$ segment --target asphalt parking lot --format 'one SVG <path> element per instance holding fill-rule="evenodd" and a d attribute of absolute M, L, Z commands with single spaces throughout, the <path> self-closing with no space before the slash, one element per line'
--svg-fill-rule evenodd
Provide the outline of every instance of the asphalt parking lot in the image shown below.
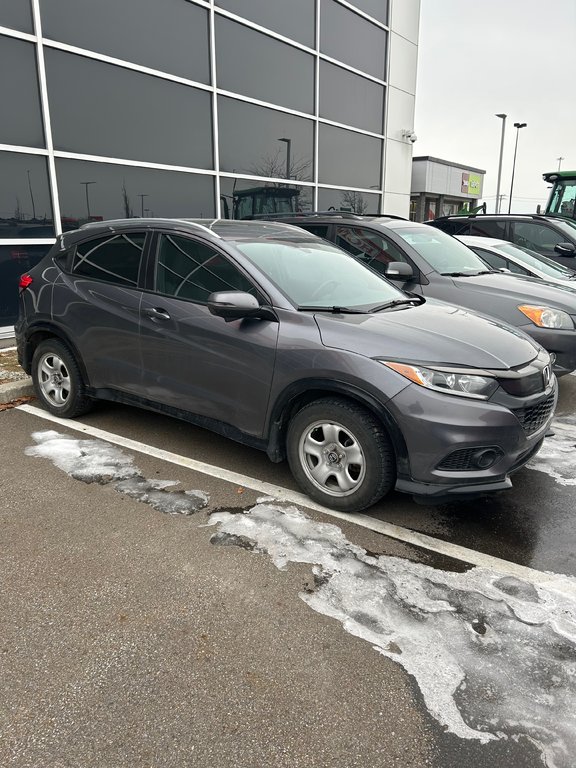
<path fill-rule="evenodd" d="M 492 497 L 431 508 L 394 493 L 364 516 L 333 518 L 300 497 L 286 465 L 272 465 L 264 455 L 169 418 L 103 402 L 80 421 L 51 422 L 35 404 L 0 412 L 4 470 L 0 479 L 1 610 L 0 671 L 0 765 L 33 766 L 429 766 L 459 768 L 477 762 L 494 766 L 571 768 L 576 750 L 576 580 L 573 449 L 576 442 L 576 376 L 563 379 L 555 429 L 540 457 L 515 476 L 513 489 Z"/>

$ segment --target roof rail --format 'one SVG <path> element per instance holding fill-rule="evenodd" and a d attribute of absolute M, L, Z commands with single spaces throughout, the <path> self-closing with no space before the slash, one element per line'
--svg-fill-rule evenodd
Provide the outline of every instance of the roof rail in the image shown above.
<path fill-rule="evenodd" d="M 135 218 L 97 221 L 87 223 L 78 228 L 82 230 L 103 227 L 108 227 L 113 230 L 120 225 L 133 226 L 138 226 L 138 221 L 147 226 L 152 226 L 164 223 L 183 223 L 190 227 L 193 227 L 207 232 L 221 240 L 221 236 L 207 226 L 199 224 L 195 221 L 179 218 L 170 218 L 166 217 L 160 218 L 151 218 L 133 217 Z"/>
<path fill-rule="evenodd" d="M 339 217 L 349 219 L 376 218 L 387 218 L 391 219 L 408 220 L 404 217 L 391 214 L 367 213 L 355 213 L 347 211 L 327 210 L 329 211 L 286 212 L 274 214 L 257 214 L 248 218 L 258 220 L 275 220 L 299 218 L 326 217 Z"/>

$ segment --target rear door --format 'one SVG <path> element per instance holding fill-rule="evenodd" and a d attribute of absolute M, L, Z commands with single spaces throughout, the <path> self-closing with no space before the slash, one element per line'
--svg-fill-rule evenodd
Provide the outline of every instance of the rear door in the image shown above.
<path fill-rule="evenodd" d="M 250 292 L 264 302 L 258 288 L 242 269 L 225 254 L 200 238 L 167 232 L 157 233 L 152 260 L 151 289 L 144 293 L 141 311 L 141 339 L 146 395 L 149 399 L 231 425 L 256 437 L 262 434 L 274 367 L 279 323 L 270 320 L 248 319 L 227 322 L 210 314 L 206 303 L 211 292 L 237 290 Z"/>
<path fill-rule="evenodd" d="M 73 250 L 70 271 L 64 272 L 53 288 L 53 321 L 69 335 L 79 351 L 87 372 L 90 385 L 102 388 L 110 387 L 127 392 L 138 392 L 141 382 L 141 364 L 139 340 L 140 307 L 142 295 L 139 285 L 147 236 L 144 232 L 135 230 L 101 235 L 78 244 Z"/>

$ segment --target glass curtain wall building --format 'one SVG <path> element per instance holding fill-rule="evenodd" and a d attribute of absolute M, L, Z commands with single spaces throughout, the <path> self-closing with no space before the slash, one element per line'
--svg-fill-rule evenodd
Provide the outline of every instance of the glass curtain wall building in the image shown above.
<path fill-rule="evenodd" d="M 59 233 L 92 220 L 129 217 L 240 217 L 249 213 L 336 208 L 360 213 L 384 211 L 408 215 L 411 148 L 408 132 L 412 129 L 420 0 L 73 0 L 1 0 L 0 15 L 0 335 L 9 335 L 16 315 L 17 277 L 39 260 Z"/>

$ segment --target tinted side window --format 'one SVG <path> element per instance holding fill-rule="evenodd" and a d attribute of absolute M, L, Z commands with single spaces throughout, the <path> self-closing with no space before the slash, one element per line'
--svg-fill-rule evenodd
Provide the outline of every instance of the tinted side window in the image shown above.
<path fill-rule="evenodd" d="M 508 239 L 505 237 L 506 231 L 506 221 L 484 221 L 475 219 L 470 222 L 469 234 L 472 235 L 486 236 L 501 239 Z"/>
<path fill-rule="evenodd" d="M 530 222 L 519 222 L 517 221 L 512 223 L 513 242 L 519 245 L 541 253 L 554 253 L 554 247 L 559 243 L 565 241 L 565 236 L 549 227 L 540 223 Z"/>
<path fill-rule="evenodd" d="M 145 238 L 145 233 L 126 233 L 112 236 L 101 237 L 78 245 L 74 257 L 72 270 L 74 274 L 130 287 L 136 287 L 138 283 L 138 276 L 142 257 Z"/>
<path fill-rule="evenodd" d="M 210 293 L 220 291 L 243 291 L 251 293 L 260 298 L 253 284 L 225 257 L 210 247 L 192 239 L 167 234 L 161 236 L 156 269 L 156 291 L 163 294 L 199 302 L 207 302 Z"/>
<path fill-rule="evenodd" d="M 472 247 L 472 250 L 485 262 L 490 266 L 496 269 L 507 268 L 507 266 L 505 258 L 494 253 L 477 247 Z"/>
<path fill-rule="evenodd" d="M 458 235 L 469 234 L 469 226 L 467 221 L 458 221 L 446 220 L 444 221 L 434 222 L 433 226 L 451 235 Z"/>
<path fill-rule="evenodd" d="M 401 262 L 410 263 L 406 257 L 399 248 L 374 231 L 359 227 L 337 226 L 336 231 L 336 244 L 350 253 L 360 261 L 380 273 L 385 274 L 389 262 Z"/>
<path fill-rule="evenodd" d="M 305 229 L 309 232 L 319 237 L 326 239 L 328 238 L 328 225 L 306 225 Z"/>

